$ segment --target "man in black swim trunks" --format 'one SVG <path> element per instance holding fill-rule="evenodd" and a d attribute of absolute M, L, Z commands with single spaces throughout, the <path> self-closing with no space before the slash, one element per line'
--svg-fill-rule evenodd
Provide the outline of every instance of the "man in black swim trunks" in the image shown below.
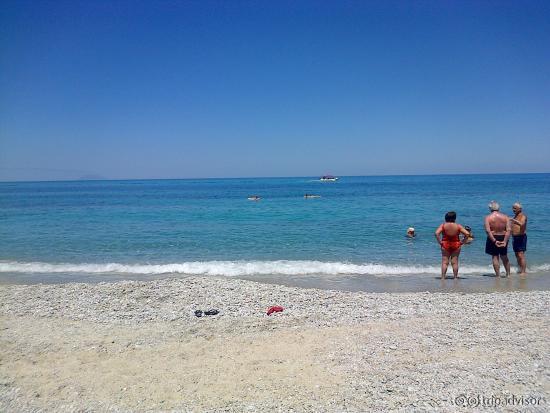
<path fill-rule="evenodd" d="M 507 255 L 508 240 L 511 234 L 510 221 L 507 215 L 500 212 L 500 205 L 495 201 L 490 201 L 492 202 L 488 205 L 491 213 L 485 217 L 485 229 L 487 233 L 485 252 L 492 256 L 492 261 L 494 270 L 497 277 L 500 276 L 500 267 L 499 256 L 506 270 L 506 276 L 510 276 L 510 264 Z"/>
<path fill-rule="evenodd" d="M 527 224 L 527 217 L 522 210 L 522 206 L 519 202 L 513 203 L 512 209 L 515 217 L 510 219 L 511 223 L 511 229 L 513 240 L 513 249 L 515 253 L 519 269 L 520 275 L 526 275 L 526 261 L 525 254 L 527 243 L 527 236 L 526 232 Z"/>

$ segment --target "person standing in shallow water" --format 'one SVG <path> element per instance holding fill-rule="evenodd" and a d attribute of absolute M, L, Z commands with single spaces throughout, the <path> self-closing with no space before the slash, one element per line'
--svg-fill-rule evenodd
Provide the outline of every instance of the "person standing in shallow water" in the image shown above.
<path fill-rule="evenodd" d="M 526 232 L 527 228 L 527 217 L 522 210 L 522 206 L 519 202 L 513 203 L 512 209 L 515 217 L 510 219 L 511 223 L 511 232 L 513 239 L 513 249 L 515 253 L 519 269 L 520 275 L 526 275 L 526 262 L 525 253 L 527 245 L 527 236 Z"/>
<path fill-rule="evenodd" d="M 492 262 L 495 273 L 497 277 L 500 276 L 500 267 L 499 256 L 506 270 L 506 276 L 510 276 L 510 264 L 507 256 L 508 242 L 511 233 L 510 222 L 508 216 L 500 212 L 500 205 L 495 201 L 491 201 L 488 206 L 491 213 L 485 217 L 485 229 L 487 233 L 487 237 L 485 249 L 485 253 L 492 256 Z"/>
<path fill-rule="evenodd" d="M 474 241 L 474 237 L 472 229 L 468 226 L 464 226 L 464 227 L 468 232 L 469 234 L 464 241 L 464 244 L 469 244 Z"/>
<path fill-rule="evenodd" d="M 454 278 L 458 278 L 459 262 L 459 258 L 461 247 L 470 233 L 463 227 L 455 222 L 456 220 L 456 212 L 450 211 L 445 214 L 445 222 L 439 226 L 435 232 L 435 237 L 441 248 L 442 257 L 441 274 L 441 279 L 445 278 L 450 260 L 452 266 Z M 460 234 L 464 234 L 461 240 L 460 238 Z"/>

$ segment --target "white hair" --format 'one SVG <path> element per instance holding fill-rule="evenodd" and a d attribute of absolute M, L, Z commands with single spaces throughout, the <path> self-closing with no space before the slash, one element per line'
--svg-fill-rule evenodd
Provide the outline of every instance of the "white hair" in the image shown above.
<path fill-rule="evenodd" d="M 514 208 L 518 208 L 518 209 L 522 210 L 522 204 L 519 202 L 515 202 L 512 207 Z"/>
<path fill-rule="evenodd" d="M 489 209 L 491 212 L 498 211 L 500 210 L 500 206 L 499 203 L 493 200 L 488 205 Z"/>

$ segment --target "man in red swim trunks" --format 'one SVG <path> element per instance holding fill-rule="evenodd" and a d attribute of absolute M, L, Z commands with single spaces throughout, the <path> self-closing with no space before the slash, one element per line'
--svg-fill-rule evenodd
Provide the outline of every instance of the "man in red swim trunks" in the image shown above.
<path fill-rule="evenodd" d="M 487 237 L 485 251 L 487 254 L 492 256 L 492 261 L 494 270 L 497 277 L 500 276 L 500 267 L 499 256 L 506 270 L 506 276 L 510 276 L 510 264 L 507 255 L 508 241 L 511 234 L 511 228 L 508 216 L 500 212 L 500 205 L 495 201 L 491 201 L 488 206 L 491 212 L 490 214 L 485 217 L 485 229 L 487 233 Z"/>

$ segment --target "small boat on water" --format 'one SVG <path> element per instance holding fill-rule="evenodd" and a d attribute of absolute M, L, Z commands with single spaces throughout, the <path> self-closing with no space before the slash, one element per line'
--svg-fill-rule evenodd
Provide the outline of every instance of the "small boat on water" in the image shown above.
<path fill-rule="evenodd" d="M 246 199 L 253 201 L 257 201 L 261 200 L 261 197 L 256 195 L 252 195 L 254 196 L 250 196 Z"/>
<path fill-rule="evenodd" d="M 334 182 L 338 180 L 340 178 L 330 175 L 323 175 L 319 180 L 324 182 L 328 181 L 329 182 Z"/>

